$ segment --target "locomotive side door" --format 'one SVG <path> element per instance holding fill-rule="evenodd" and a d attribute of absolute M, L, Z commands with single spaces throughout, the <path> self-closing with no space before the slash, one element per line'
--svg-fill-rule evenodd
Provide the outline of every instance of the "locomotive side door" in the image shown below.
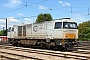
<path fill-rule="evenodd" d="M 63 34 L 62 30 L 63 32 L 62 25 L 63 25 L 62 22 L 55 22 L 54 24 L 54 28 L 52 32 L 53 32 L 53 38 L 56 39 L 62 39 L 63 38 Z"/>
<path fill-rule="evenodd" d="M 10 38 L 15 38 L 17 35 L 17 26 L 13 26 L 11 29 L 10 34 Z"/>
<path fill-rule="evenodd" d="M 47 21 L 46 24 L 46 32 L 47 38 L 52 38 L 52 22 Z"/>

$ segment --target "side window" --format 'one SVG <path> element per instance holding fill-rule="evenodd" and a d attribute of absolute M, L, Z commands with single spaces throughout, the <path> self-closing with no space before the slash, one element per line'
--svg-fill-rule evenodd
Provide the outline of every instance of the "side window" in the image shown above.
<path fill-rule="evenodd" d="M 11 30 L 11 27 L 9 27 L 8 32 L 12 31 Z"/>
<path fill-rule="evenodd" d="M 14 31 L 14 28 L 12 28 L 12 31 Z"/>
<path fill-rule="evenodd" d="M 55 22 L 55 26 L 54 29 L 58 29 L 62 28 L 62 22 Z"/>

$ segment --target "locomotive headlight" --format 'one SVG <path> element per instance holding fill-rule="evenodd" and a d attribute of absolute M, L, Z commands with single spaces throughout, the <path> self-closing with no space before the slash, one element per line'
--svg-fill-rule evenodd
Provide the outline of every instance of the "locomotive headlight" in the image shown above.
<path fill-rule="evenodd" d="M 59 44 L 62 45 L 62 43 Z"/>
<path fill-rule="evenodd" d="M 66 36 L 66 39 L 68 39 L 68 36 Z"/>
<path fill-rule="evenodd" d="M 75 43 L 73 42 L 72 42 L 73 44 Z"/>

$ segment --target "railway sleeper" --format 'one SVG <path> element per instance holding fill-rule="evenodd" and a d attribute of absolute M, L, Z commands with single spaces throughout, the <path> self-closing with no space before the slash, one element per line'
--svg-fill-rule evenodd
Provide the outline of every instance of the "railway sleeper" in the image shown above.
<path fill-rule="evenodd" d="M 1 56 L 4 57 L 5 57 L 12 60 L 18 60 L 22 58 L 20 57 L 27 59 L 31 59 L 40 60 L 44 60 L 42 59 L 36 58 L 28 56 L 21 55 L 19 54 L 15 54 L 8 52 L 4 52 L 0 51 L 0 53 L 6 54 L 14 56 L 17 56 L 19 58 L 13 57 L 8 57 L 7 55 L 7 57 L 3 55 Z"/>
<path fill-rule="evenodd" d="M 13 58 L 2 55 L 0 55 L 0 59 L 3 60 L 3 58 L 9 60 L 19 60 L 14 58 Z"/>

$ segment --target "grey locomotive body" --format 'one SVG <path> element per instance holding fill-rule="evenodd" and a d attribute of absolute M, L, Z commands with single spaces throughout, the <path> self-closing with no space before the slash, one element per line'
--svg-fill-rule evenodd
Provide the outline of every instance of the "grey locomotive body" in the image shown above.
<path fill-rule="evenodd" d="M 77 23 L 70 19 L 61 19 L 59 20 L 47 21 L 39 23 L 35 23 L 29 24 L 18 26 L 16 25 L 10 28 L 9 29 L 8 34 L 8 38 L 9 42 L 13 45 L 37 45 L 42 47 L 51 48 L 57 47 L 58 48 L 64 48 L 69 49 L 73 48 L 74 44 L 74 42 L 75 44 L 77 39 L 78 41 L 78 34 Z"/>

